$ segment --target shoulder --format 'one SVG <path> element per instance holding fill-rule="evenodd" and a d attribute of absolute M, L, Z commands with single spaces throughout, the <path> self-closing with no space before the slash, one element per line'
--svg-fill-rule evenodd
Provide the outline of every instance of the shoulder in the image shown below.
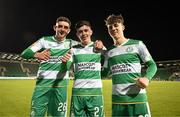
<path fill-rule="evenodd" d="M 117 47 L 114 45 L 113 45 L 109 47 L 108 46 L 107 51 L 108 51 L 113 49 Z"/>
<path fill-rule="evenodd" d="M 72 45 L 73 46 L 79 44 L 80 42 L 72 39 L 70 38 L 66 38 L 66 41 L 70 42 Z"/>
<path fill-rule="evenodd" d="M 80 48 L 84 48 L 83 47 L 80 43 L 77 44 L 72 46 L 72 48 L 76 49 Z"/>
<path fill-rule="evenodd" d="M 51 41 L 50 40 L 52 41 L 54 37 L 52 36 L 44 36 L 39 39 L 41 40 Z"/>
<path fill-rule="evenodd" d="M 143 42 L 141 40 L 133 39 L 129 39 L 129 41 L 124 45 L 126 45 L 139 44 Z"/>

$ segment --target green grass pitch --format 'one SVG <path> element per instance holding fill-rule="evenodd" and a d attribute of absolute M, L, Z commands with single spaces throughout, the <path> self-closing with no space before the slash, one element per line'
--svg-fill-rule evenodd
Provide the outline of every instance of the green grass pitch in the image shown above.
<path fill-rule="evenodd" d="M 35 80 L 0 80 L 0 117 L 27 117 L 29 116 L 30 104 L 32 94 L 34 86 L 35 86 Z M 150 107 L 151 111 L 152 117 L 169 117 L 180 116 L 180 82 L 160 81 L 152 81 L 147 90 Z M 111 87 L 112 85 L 111 80 L 103 80 L 103 91 L 105 106 L 105 111 L 106 117 L 112 116 L 111 115 Z M 70 81 L 68 93 L 69 97 L 69 101 L 70 100 L 72 84 L 72 81 Z M 69 113 L 69 108 L 68 111 Z"/>

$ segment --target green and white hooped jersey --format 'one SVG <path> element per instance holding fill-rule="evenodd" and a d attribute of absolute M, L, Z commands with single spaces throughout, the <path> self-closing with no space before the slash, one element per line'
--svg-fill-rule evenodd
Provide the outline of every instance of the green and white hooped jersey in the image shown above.
<path fill-rule="evenodd" d="M 62 62 L 60 59 L 72 46 L 77 44 L 79 43 L 71 39 L 65 39 L 64 41 L 60 42 L 55 39 L 54 36 L 46 36 L 48 37 L 43 37 L 36 42 L 30 46 L 30 48 L 33 52 L 37 52 L 37 51 L 46 49 L 50 49 L 50 59 L 47 61 L 41 61 L 39 67 L 39 69 L 37 75 L 37 86 L 51 86 L 55 87 L 60 86 L 67 86 L 68 81 L 69 77 L 69 71 L 63 70 L 66 69 L 66 65 L 62 63 Z"/>
<path fill-rule="evenodd" d="M 93 47 L 94 43 L 92 42 L 86 46 L 83 46 L 80 44 L 76 46 L 74 46 L 72 50 L 74 67 L 74 76 L 75 78 L 73 86 L 73 90 L 72 95 L 81 96 L 91 96 L 102 95 L 102 89 L 101 72 L 101 53 L 97 53 L 93 51 Z"/>
<path fill-rule="evenodd" d="M 146 47 L 143 43 L 142 41 L 130 39 L 128 41 L 119 46 L 114 46 L 114 45 L 109 49 L 107 53 L 107 57 L 104 64 L 104 68 L 109 68 L 109 70 L 112 76 L 112 80 L 113 84 L 112 89 L 112 102 L 115 103 L 136 103 L 141 102 L 139 103 L 145 102 L 147 101 L 146 90 L 141 88 L 137 87 L 136 82 L 134 79 L 135 78 L 141 77 L 141 64 L 142 60 L 144 62 L 150 61 L 153 59 L 152 58 Z"/>

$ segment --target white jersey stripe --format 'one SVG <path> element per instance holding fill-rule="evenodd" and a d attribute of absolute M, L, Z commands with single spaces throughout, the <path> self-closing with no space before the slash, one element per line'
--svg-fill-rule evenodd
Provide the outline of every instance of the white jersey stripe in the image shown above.
<path fill-rule="evenodd" d="M 89 54 L 87 55 L 92 54 L 94 54 L 93 47 L 84 47 L 83 49 L 81 48 L 77 48 L 72 50 L 76 55 L 83 54 Z M 95 53 L 100 55 L 102 53 Z"/>
<path fill-rule="evenodd" d="M 73 88 L 102 88 L 102 83 L 101 79 L 77 79 L 74 81 L 74 85 Z"/>
<path fill-rule="evenodd" d="M 151 117 L 151 113 L 150 109 L 149 104 L 147 101 L 146 104 L 148 112 L 148 116 L 146 117 Z"/>
<path fill-rule="evenodd" d="M 121 94 L 122 95 L 133 94 L 146 93 L 146 90 L 144 89 L 142 89 L 135 84 L 136 83 L 129 83 L 125 84 L 119 84 L 113 85 L 112 90 L 113 88 L 112 93 L 112 94 L 116 95 L 120 95 Z"/>
<path fill-rule="evenodd" d="M 69 77 L 68 73 L 69 75 L 69 71 L 68 71 L 63 74 L 61 74 L 63 73 L 59 74 L 58 75 L 59 71 L 49 71 L 39 70 L 37 74 L 37 77 L 43 77 L 45 79 L 56 79 L 61 78 L 68 79 Z"/>
<path fill-rule="evenodd" d="M 131 53 L 138 53 L 138 48 L 137 50 L 136 45 L 130 45 L 126 46 L 121 46 L 113 49 L 108 52 L 108 57 L 112 57 L 123 54 L 127 54 L 128 53 L 129 55 L 130 51 L 128 50 L 131 50 Z"/>

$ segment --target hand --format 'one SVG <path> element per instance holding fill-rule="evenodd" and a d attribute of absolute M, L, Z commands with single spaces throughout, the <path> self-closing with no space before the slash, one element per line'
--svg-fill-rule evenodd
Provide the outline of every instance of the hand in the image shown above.
<path fill-rule="evenodd" d="M 43 61 L 49 60 L 50 56 L 50 51 L 51 50 L 47 49 L 41 52 L 36 52 L 34 56 L 36 58 L 39 60 L 45 60 Z"/>
<path fill-rule="evenodd" d="M 149 84 L 149 79 L 145 77 L 141 77 L 143 78 L 137 78 L 133 79 L 136 80 L 136 84 L 141 88 L 146 88 Z"/>
<path fill-rule="evenodd" d="M 71 58 L 71 49 L 70 51 L 65 54 L 65 55 L 60 58 L 61 61 L 65 63 Z"/>
<path fill-rule="evenodd" d="M 104 45 L 103 46 L 103 42 L 100 40 L 96 40 L 94 44 L 95 49 L 100 50 L 102 50 Z"/>

